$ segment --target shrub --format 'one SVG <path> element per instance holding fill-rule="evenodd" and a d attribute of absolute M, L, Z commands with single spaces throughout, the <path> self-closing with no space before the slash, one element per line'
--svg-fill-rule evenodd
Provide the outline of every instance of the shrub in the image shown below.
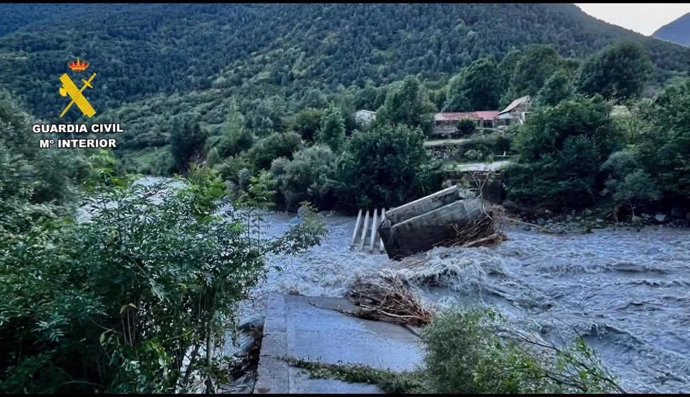
<path fill-rule="evenodd" d="M 649 130 L 641 136 L 641 141 L 639 145 L 639 158 L 645 169 L 658 184 L 665 196 L 670 199 L 690 203 L 690 155 L 690 111 L 690 79 L 684 83 L 670 87 L 655 100 L 645 118 L 650 124 Z"/>
<path fill-rule="evenodd" d="M 543 108 L 535 113 L 520 129 L 515 140 L 515 146 L 520 156 L 517 165 L 507 170 L 505 182 L 511 200 L 557 209 L 570 208 L 581 208 L 591 205 L 594 201 L 597 188 L 596 184 L 601 165 L 618 146 L 620 141 L 616 130 L 609 116 L 610 107 L 598 98 L 579 98 L 572 100 L 564 101 L 553 107 Z"/>
<path fill-rule="evenodd" d="M 201 129 L 198 123 L 187 120 L 182 121 L 176 120 L 173 126 L 170 141 L 170 149 L 176 170 L 182 173 L 186 173 L 191 162 L 195 161 L 201 153 L 207 138 L 207 134 Z"/>
<path fill-rule="evenodd" d="M 280 179 L 280 189 L 283 194 L 288 205 L 293 205 L 307 200 L 313 203 L 320 209 L 331 208 L 335 203 L 335 185 L 334 181 L 336 162 L 336 156 L 328 146 L 318 144 L 295 153 L 293 160 L 287 161 L 281 158 L 274 160 L 271 169 L 274 176 Z"/>
<path fill-rule="evenodd" d="M 475 309 L 464 311 L 445 313 L 436 318 L 432 324 L 425 329 L 422 336 L 427 347 L 426 374 L 433 392 L 446 394 L 465 393 L 490 393 L 494 394 L 513 393 L 594 393 L 622 391 L 613 377 L 605 369 L 591 350 L 579 338 L 573 346 L 559 347 L 549 342 L 531 338 L 509 331 L 501 317 L 491 310 Z"/>
<path fill-rule="evenodd" d="M 321 127 L 321 122 L 324 112 L 318 109 L 308 108 L 299 112 L 295 117 L 294 121 L 290 124 L 289 129 L 299 134 L 305 142 L 313 142 L 315 139 Z"/>
<path fill-rule="evenodd" d="M 350 208 L 354 207 L 363 208 L 396 206 L 418 197 L 422 192 L 421 186 L 429 186 L 422 178 L 430 174 L 420 172 L 422 165 L 426 160 L 426 153 L 423 147 L 424 136 L 419 129 L 412 129 L 403 125 L 377 125 L 364 132 L 355 132 L 348 141 L 338 176 L 343 207 Z"/>
<path fill-rule="evenodd" d="M 459 135 L 462 136 L 469 136 L 475 133 L 476 131 L 476 125 L 474 121 L 467 119 L 462 119 L 458 121 L 456 129 Z"/>
<path fill-rule="evenodd" d="M 606 181 L 606 185 L 612 192 L 612 196 L 616 205 L 628 205 L 633 212 L 636 204 L 658 200 L 661 196 L 660 191 L 651 177 L 641 166 L 637 158 L 637 153 L 632 149 L 626 149 L 612 153 L 608 160 L 602 166 L 602 171 L 608 172 L 608 177 Z"/>
<path fill-rule="evenodd" d="M 322 119 L 318 137 L 319 142 L 327 145 L 334 150 L 339 150 L 345 141 L 345 122 L 341 112 L 338 108 L 332 107 L 324 114 Z"/>
<path fill-rule="evenodd" d="M 257 170 L 269 170 L 271 163 L 275 158 L 281 157 L 292 158 L 292 154 L 302 146 L 302 141 L 299 135 L 294 132 L 279 133 L 275 132 L 268 136 L 259 140 L 253 148 L 248 152 L 248 157 L 253 166 Z"/>
<path fill-rule="evenodd" d="M 5 393 L 50 392 L 170 393 L 190 390 L 195 378 L 204 379 L 207 392 L 213 392 L 213 374 L 217 373 L 221 360 L 212 352 L 221 348 L 237 301 L 246 298 L 248 291 L 265 274 L 264 253 L 292 254 L 318 243 L 323 230 L 307 206 L 302 223 L 283 236 L 273 239 L 260 238 L 243 213 L 230 212 L 221 217 L 216 212 L 225 187 L 209 170 L 192 169 L 187 186 L 176 192 L 163 185 L 139 185 L 100 187 L 107 190 L 91 197 L 92 211 L 89 221 L 80 223 L 49 217 L 44 221 L 34 221 L 31 229 L 19 234 L 0 225 L 0 296 L 13 298 L 0 300 L 0 370 L 3 374 L 0 391 Z M 22 215 L 12 210 L 15 218 Z"/>

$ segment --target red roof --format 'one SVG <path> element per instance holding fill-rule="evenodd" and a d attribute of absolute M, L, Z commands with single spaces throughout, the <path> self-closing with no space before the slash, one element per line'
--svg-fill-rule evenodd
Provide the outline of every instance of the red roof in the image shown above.
<path fill-rule="evenodd" d="M 462 119 L 478 120 L 487 121 L 493 120 L 497 118 L 499 114 L 499 111 L 478 111 L 474 112 L 463 112 L 441 113 L 437 113 L 433 116 L 435 121 L 458 121 Z"/>
<path fill-rule="evenodd" d="M 498 111 L 476 111 L 478 112 L 474 112 L 478 117 L 480 119 L 484 121 L 489 121 L 493 120 L 497 118 L 500 112 Z"/>

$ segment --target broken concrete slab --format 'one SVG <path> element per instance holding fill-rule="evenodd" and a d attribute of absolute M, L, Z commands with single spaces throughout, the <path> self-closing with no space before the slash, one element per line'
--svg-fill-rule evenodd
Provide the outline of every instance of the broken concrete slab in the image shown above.
<path fill-rule="evenodd" d="M 309 379 L 305 372 L 289 366 L 282 358 L 290 358 L 330 364 L 358 364 L 380 369 L 399 371 L 414 370 L 423 361 L 423 353 L 419 337 L 407 328 L 393 324 L 357 318 L 340 312 L 337 310 L 352 311 L 355 307 L 345 298 L 337 298 L 272 295 L 268 303 L 255 393 L 316 393 L 320 392 L 365 393 L 380 391 L 371 385 L 350 384 L 333 380 Z"/>
<path fill-rule="evenodd" d="M 486 209 L 490 205 L 481 198 L 461 199 L 444 204 L 448 200 L 453 197 L 457 197 L 457 193 L 452 196 L 445 195 L 443 201 L 437 198 L 429 199 L 427 208 L 420 204 L 413 208 L 427 212 L 404 211 L 408 218 L 400 218 L 397 222 L 387 214 L 379 229 L 387 253 L 390 259 L 398 259 L 431 249 L 443 241 L 458 236 L 458 232 L 467 224 L 486 217 Z M 393 213 L 397 208 L 388 212 Z"/>

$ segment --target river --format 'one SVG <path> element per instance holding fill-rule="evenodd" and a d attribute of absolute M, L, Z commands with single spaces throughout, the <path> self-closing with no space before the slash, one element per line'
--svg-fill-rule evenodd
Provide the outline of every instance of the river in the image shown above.
<path fill-rule="evenodd" d="M 294 257 L 275 256 L 267 258 L 271 268 L 267 280 L 254 289 L 252 301 L 242 306 L 245 311 L 260 311 L 267 292 L 295 293 L 320 296 L 343 296 L 356 276 L 382 273 L 397 273 L 415 283 L 425 303 L 442 310 L 457 305 L 487 304 L 497 308 L 519 328 L 561 331 L 577 330 L 618 378 L 626 391 L 647 392 L 690 392 L 690 230 L 661 227 L 647 227 L 641 230 L 601 229 L 589 234 L 550 235 L 513 228 L 505 230 L 509 240 L 493 247 L 466 248 L 436 248 L 414 261 L 393 262 L 384 255 L 351 251 L 348 247 L 356 219 L 337 215 L 324 216 L 329 233 L 320 245 Z M 290 227 L 294 215 L 274 213 L 267 216 L 265 229 L 270 236 L 282 233 Z"/>

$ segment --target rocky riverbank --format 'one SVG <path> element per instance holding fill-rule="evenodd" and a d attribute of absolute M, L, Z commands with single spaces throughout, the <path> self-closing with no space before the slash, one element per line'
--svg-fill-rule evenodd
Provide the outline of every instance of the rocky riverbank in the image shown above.
<path fill-rule="evenodd" d="M 595 229 L 605 229 L 635 231 L 640 231 L 643 227 L 654 226 L 673 228 L 690 228 L 690 212 L 687 213 L 681 209 L 675 208 L 668 213 L 656 212 L 652 214 L 643 213 L 617 220 L 613 218 L 612 214 L 599 210 L 586 209 L 578 211 L 573 210 L 568 213 L 555 213 L 547 209 L 536 210 L 532 209 L 527 210 L 510 202 L 506 202 L 502 204 L 506 212 L 506 216 L 525 231 L 533 231 L 557 234 L 588 233 Z"/>

